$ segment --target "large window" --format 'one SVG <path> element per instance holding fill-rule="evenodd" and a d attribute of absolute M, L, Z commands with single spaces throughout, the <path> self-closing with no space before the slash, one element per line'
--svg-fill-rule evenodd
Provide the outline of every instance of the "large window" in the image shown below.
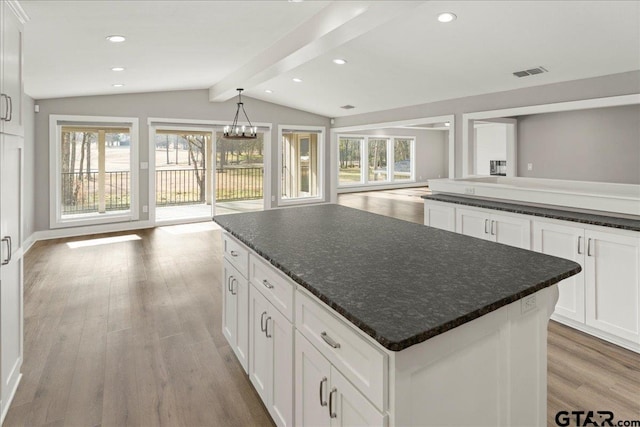
<path fill-rule="evenodd" d="M 300 201 L 318 199 L 322 199 L 322 169 L 323 135 L 322 131 L 316 128 L 291 130 L 284 128 L 281 132 L 281 157 L 280 201 Z"/>
<path fill-rule="evenodd" d="M 415 161 L 414 157 L 415 143 L 415 137 L 371 136 L 342 135 L 338 137 L 338 187 L 386 184 L 397 182 L 409 182 L 414 180 Z M 360 165 L 367 165 L 364 169 Z"/>
<path fill-rule="evenodd" d="M 135 177 L 132 168 L 137 136 L 137 118 L 121 122 L 122 118 L 95 118 L 60 116 L 51 116 L 52 148 L 52 171 L 55 175 L 52 180 L 52 185 L 51 222 L 52 227 L 69 225 L 99 223 L 134 219 L 138 210 L 132 209 Z"/>

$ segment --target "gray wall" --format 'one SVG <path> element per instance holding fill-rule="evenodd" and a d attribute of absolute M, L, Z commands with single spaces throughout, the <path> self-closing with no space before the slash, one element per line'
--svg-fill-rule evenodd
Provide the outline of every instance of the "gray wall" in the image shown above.
<path fill-rule="evenodd" d="M 41 107 L 35 119 L 35 147 L 37 154 L 35 161 L 35 196 L 36 204 L 35 231 L 49 230 L 49 115 L 55 114 L 135 117 L 139 118 L 139 162 L 149 162 L 148 153 L 149 129 L 146 118 L 193 119 L 231 121 L 235 112 L 237 98 L 221 103 L 210 103 L 208 97 L 208 89 L 179 91 L 80 97 L 40 100 L 35 102 Z M 273 173 L 277 168 L 277 133 L 279 124 L 292 125 L 325 126 L 326 130 L 326 155 L 325 164 L 329 163 L 329 118 L 254 99 L 245 97 L 245 107 L 252 122 L 272 123 L 271 138 L 271 160 L 272 174 L 271 187 L 272 195 L 276 196 L 277 182 L 277 174 Z M 140 173 L 139 183 L 140 187 L 140 220 L 148 220 L 148 214 L 142 212 L 142 205 L 148 204 L 148 173 Z M 330 176 L 325 174 L 325 192 L 329 191 Z"/>
<path fill-rule="evenodd" d="M 461 176 L 462 159 L 461 155 L 462 143 L 462 114 L 466 113 L 535 105 L 640 93 L 640 70 L 623 73 L 539 86 L 429 103 L 406 107 L 358 115 L 335 118 L 334 127 L 344 127 L 404 120 L 416 118 L 432 117 L 451 114 L 455 114 L 455 148 L 456 152 L 455 169 L 456 176 Z"/>
<path fill-rule="evenodd" d="M 23 238 L 25 239 L 32 235 L 35 230 L 36 205 L 45 208 L 40 203 L 36 204 L 35 191 L 36 186 L 35 181 L 35 156 L 36 152 L 35 147 L 34 122 L 35 118 L 34 109 L 34 100 L 28 96 L 24 96 L 23 102 L 24 114 L 24 153 L 23 160 L 24 164 L 23 175 Z M 48 188 L 48 183 L 43 184 Z"/>
<path fill-rule="evenodd" d="M 426 184 L 429 179 L 441 177 L 445 179 L 448 175 L 448 131 L 438 130 L 429 130 L 398 128 L 386 128 L 380 129 L 347 132 L 342 132 L 338 135 L 349 134 L 383 136 L 414 136 L 416 139 L 416 182 Z"/>
<path fill-rule="evenodd" d="M 636 184 L 640 184 L 640 105 L 625 106 L 531 115 L 518 117 L 518 176 L 527 177 L 548 178 Z M 527 171 L 527 163 L 533 163 L 533 171 Z"/>

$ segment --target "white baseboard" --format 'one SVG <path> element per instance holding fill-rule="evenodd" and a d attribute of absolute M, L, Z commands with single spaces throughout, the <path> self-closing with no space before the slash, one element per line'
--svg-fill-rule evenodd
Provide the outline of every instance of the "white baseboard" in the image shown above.
<path fill-rule="evenodd" d="M 134 230 L 139 229 L 152 228 L 157 226 L 149 221 L 133 221 L 135 222 L 116 223 L 67 228 L 36 231 L 27 239 L 32 241 L 29 247 L 37 241 L 79 236 L 111 232 Z"/>
<path fill-rule="evenodd" d="M 428 187 L 428 181 L 411 181 L 413 182 L 405 183 L 382 184 L 372 185 L 359 185 L 339 187 L 337 189 L 337 194 L 371 191 L 380 190 L 387 190 L 404 188 L 423 187 Z"/>
<path fill-rule="evenodd" d="M 23 247 L 23 255 L 27 253 L 28 251 L 36 242 L 37 241 L 35 235 L 36 233 L 34 232 L 24 240 L 22 245 Z"/>
<path fill-rule="evenodd" d="M 611 343 L 637 353 L 640 353 L 640 344 L 628 341 L 608 333 L 573 320 L 556 314 L 552 314 L 551 319 L 557 322 L 570 327 L 587 334 Z"/>

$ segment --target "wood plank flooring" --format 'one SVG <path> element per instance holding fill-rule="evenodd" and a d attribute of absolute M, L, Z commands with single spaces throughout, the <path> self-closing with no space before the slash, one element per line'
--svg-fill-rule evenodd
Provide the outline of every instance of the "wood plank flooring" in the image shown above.
<path fill-rule="evenodd" d="M 25 357 L 22 382 L 5 421 L 6 426 L 273 426 L 272 421 L 221 333 L 220 233 L 214 223 L 198 223 L 130 232 L 38 242 L 25 256 Z M 557 410 L 612 410 L 617 419 L 640 419 L 640 356 L 552 322 L 549 328 L 549 425 L 553 425 Z M 426 189 L 399 190 L 339 195 L 340 204 L 421 223 L 423 214 L 421 195 Z M 68 243 L 97 243 L 103 238 L 128 236 L 140 239 L 73 248 Z"/>

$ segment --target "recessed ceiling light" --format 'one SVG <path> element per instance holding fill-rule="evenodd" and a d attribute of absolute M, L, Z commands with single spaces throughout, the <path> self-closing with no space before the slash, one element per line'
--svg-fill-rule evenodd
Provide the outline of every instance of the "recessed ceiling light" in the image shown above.
<path fill-rule="evenodd" d="M 339 65 L 343 65 L 347 63 L 347 61 L 343 59 L 341 59 L 337 58 L 339 59 L 334 59 L 333 61 L 334 63 Z"/>
<path fill-rule="evenodd" d="M 303 82 L 302 81 L 302 79 L 298 78 L 293 78 L 292 80 L 297 83 Z"/>
<path fill-rule="evenodd" d="M 266 89 L 265 92 L 269 94 L 273 93 L 273 91 L 269 89 Z"/>
<path fill-rule="evenodd" d="M 115 67 L 111 68 L 112 71 L 121 72 L 119 71 L 123 71 L 126 69 L 123 67 Z"/>
<path fill-rule="evenodd" d="M 446 23 L 454 21 L 457 17 L 455 14 L 449 12 L 446 12 L 439 14 L 437 19 L 438 19 L 439 22 Z"/>
<path fill-rule="evenodd" d="M 120 35 L 109 35 L 111 36 L 107 36 L 106 39 L 107 40 L 113 43 L 120 43 L 125 41 L 126 39 L 124 36 Z"/>
<path fill-rule="evenodd" d="M 111 86 L 118 88 L 118 87 L 122 87 L 125 85 L 123 84 L 119 83 L 118 84 L 114 84 Z"/>

